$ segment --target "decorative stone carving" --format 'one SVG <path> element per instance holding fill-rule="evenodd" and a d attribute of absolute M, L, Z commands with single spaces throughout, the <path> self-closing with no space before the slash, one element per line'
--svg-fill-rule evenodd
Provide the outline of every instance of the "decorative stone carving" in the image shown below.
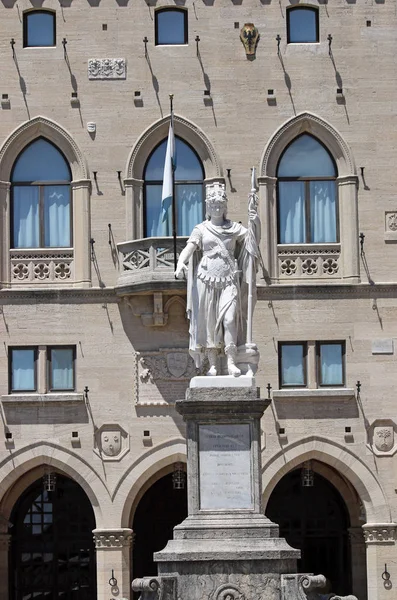
<path fill-rule="evenodd" d="M 311 275 L 317 273 L 318 269 L 318 267 L 315 260 L 308 258 L 302 262 L 302 272 L 308 275 Z"/>
<path fill-rule="evenodd" d="M 253 23 L 245 23 L 240 32 L 240 38 L 244 46 L 247 58 L 253 60 L 251 59 L 255 58 L 256 49 L 260 36 L 258 30 Z"/>
<path fill-rule="evenodd" d="M 395 544 L 397 540 L 397 523 L 387 523 L 385 524 L 367 524 L 363 525 L 363 529 L 364 537 L 366 544 L 373 544 L 382 543 Z"/>
<path fill-rule="evenodd" d="M 235 586 L 230 584 L 226 584 L 219 587 L 216 591 L 213 597 L 214 600 L 245 600 L 245 595 Z"/>
<path fill-rule="evenodd" d="M 180 349 L 164 349 L 160 351 L 149 352 L 144 354 L 139 354 L 140 375 L 139 375 L 141 382 L 146 383 L 151 379 L 156 380 L 160 379 L 165 380 L 188 380 L 196 374 L 196 370 L 193 359 L 189 355 L 188 350 L 184 348 Z"/>
<path fill-rule="evenodd" d="M 88 77 L 90 80 L 99 79 L 126 79 L 126 62 L 124 58 L 94 58 L 88 60 Z"/>
<path fill-rule="evenodd" d="M 281 262 L 281 273 L 288 276 L 292 275 L 296 272 L 297 266 L 296 268 L 296 264 L 295 260 L 287 259 Z"/>
<path fill-rule="evenodd" d="M 389 456 L 394 455 L 397 450 L 396 438 L 397 426 L 393 421 L 386 419 L 381 419 L 373 422 L 370 428 L 370 441 L 369 446 L 377 456 Z"/>
<path fill-rule="evenodd" d="M 355 596 L 351 595 L 345 596 L 338 596 L 332 593 L 324 593 L 327 582 L 327 579 L 322 575 L 312 575 L 308 574 L 304 575 L 296 574 L 281 574 L 281 600 L 323 600 L 326 598 L 329 600 L 358 600 Z"/>
<path fill-rule="evenodd" d="M 134 535 L 131 529 L 126 528 L 122 529 L 93 529 L 93 537 L 96 549 L 110 549 L 126 547 L 129 548 L 132 543 Z"/>
<path fill-rule="evenodd" d="M 166 576 L 160 576 L 158 577 L 145 577 L 133 580 L 132 585 L 132 590 L 135 592 L 141 592 L 140 600 L 176 600 L 177 596 L 177 578 Z"/>
<path fill-rule="evenodd" d="M 397 231 L 397 212 L 386 212 L 385 215 L 385 227 L 386 231 L 390 231 L 395 232 Z"/>
<path fill-rule="evenodd" d="M 104 461 L 119 461 L 129 450 L 129 437 L 127 433 L 123 428 L 116 424 L 103 424 L 96 432 L 94 438 L 94 452 Z"/>

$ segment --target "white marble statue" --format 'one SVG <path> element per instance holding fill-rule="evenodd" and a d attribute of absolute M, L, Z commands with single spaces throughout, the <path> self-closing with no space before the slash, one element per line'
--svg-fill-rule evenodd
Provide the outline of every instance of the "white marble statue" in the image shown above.
<path fill-rule="evenodd" d="M 219 183 L 207 187 L 206 201 L 207 219 L 194 228 L 179 258 L 175 275 L 181 279 L 186 273 L 188 282 L 187 311 L 190 322 L 190 353 L 194 359 L 197 367 L 201 367 L 205 354 L 209 362 L 208 375 L 214 376 L 220 374 L 219 361 L 220 355 L 225 353 L 227 360 L 227 368 L 229 375 L 238 376 L 244 373 L 252 374 L 258 361 L 258 352 L 251 339 L 252 327 L 252 316 L 255 294 L 255 280 L 259 255 L 260 221 L 257 212 L 257 198 L 254 185 L 249 198 L 248 213 L 248 229 L 239 223 L 230 221 L 227 217 L 227 199 L 224 186 Z"/>

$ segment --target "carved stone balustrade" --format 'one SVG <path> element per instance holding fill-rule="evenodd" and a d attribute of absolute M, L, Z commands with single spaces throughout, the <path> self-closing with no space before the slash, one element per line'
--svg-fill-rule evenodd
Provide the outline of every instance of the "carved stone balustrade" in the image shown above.
<path fill-rule="evenodd" d="M 283 282 L 287 281 L 292 282 L 295 280 L 304 281 L 312 281 L 330 279 L 341 279 L 343 276 L 343 267 L 341 263 L 341 245 L 336 243 L 334 244 L 308 244 L 304 245 L 296 244 L 282 244 L 278 245 L 277 250 L 278 272 L 279 280 Z"/>
<path fill-rule="evenodd" d="M 151 237 L 121 243 L 117 245 L 120 255 L 120 273 L 116 287 L 117 295 L 126 296 L 142 292 L 169 291 L 178 290 L 184 291 L 187 283 L 183 280 L 177 280 L 174 275 L 174 254 L 172 237 Z M 177 257 L 185 246 L 187 237 L 177 237 Z"/>
<path fill-rule="evenodd" d="M 74 278 L 74 253 L 72 249 L 68 248 L 35 248 L 33 249 L 13 249 L 10 251 L 11 273 L 11 283 L 13 287 L 24 286 L 30 285 L 44 287 L 49 284 L 53 287 L 55 285 L 70 285 Z"/>

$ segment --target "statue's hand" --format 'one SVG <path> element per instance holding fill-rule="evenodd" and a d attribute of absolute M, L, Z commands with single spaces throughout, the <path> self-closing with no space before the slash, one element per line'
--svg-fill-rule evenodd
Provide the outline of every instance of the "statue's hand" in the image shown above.
<path fill-rule="evenodd" d="M 184 279 L 187 274 L 187 268 L 185 264 L 183 263 L 178 263 L 177 266 L 175 273 L 175 277 L 178 279 Z"/>
<path fill-rule="evenodd" d="M 257 216 L 257 202 L 255 197 L 251 196 L 248 207 L 248 217 L 250 221 L 254 221 Z"/>

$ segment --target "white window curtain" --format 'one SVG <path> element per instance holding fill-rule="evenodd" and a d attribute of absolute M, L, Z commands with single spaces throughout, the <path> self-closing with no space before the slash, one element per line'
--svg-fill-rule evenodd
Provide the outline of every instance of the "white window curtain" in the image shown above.
<path fill-rule="evenodd" d="M 69 390 L 74 388 L 73 375 L 73 350 L 70 348 L 64 349 L 51 349 L 51 356 L 52 380 L 52 388 L 56 390 Z"/>
<path fill-rule="evenodd" d="M 45 247 L 71 247 L 70 222 L 70 186 L 44 186 L 44 211 L 45 233 Z"/>
<path fill-rule="evenodd" d="M 19 350 L 12 350 L 12 390 L 15 391 L 21 390 L 26 391 L 35 391 L 35 371 L 34 350 L 30 349 L 23 349 Z"/>
<path fill-rule="evenodd" d="M 178 184 L 176 187 L 177 211 L 178 226 L 177 227 L 178 235 L 188 236 L 196 224 L 200 223 L 203 219 L 203 184 Z"/>
<path fill-rule="evenodd" d="M 172 206 L 170 205 L 165 215 L 164 214 L 162 208 L 162 203 L 161 199 L 162 193 L 162 185 L 146 185 L 146 237 L 157 237 L 170 236 L 172 233 Z"/>
<path fill-rule="evenodd" d="M 305 214 L 305 187 L 304 182 L 296 181 L 290 181 L 286 182 L 282 181 L 279 184 L 279 205 L 280 243 L 285 244 L 304 243 L 306 239 Z"/>
<path fill-rule="evenodd" d="M 310 181 L 311 217 L 311 241 L 314 243 L 331 243 L 337 241 L 336 226 L 336 189 L 334 181 Z"/>
<path fill-rule="evenodd" d="M 39 188 L 36 186 L 15 186 L 13 189 L 13 246 L 16 248 L 34 248 L 39 247 L 40 243 L 39 228 Z"/>
<path fill-rule="evenodd" d="M 282 369 L 282 385 L 304 385 L 304 361 L 303 346 L 299 345 L 285 345 L 281 347 L 282 355 L 281 359 Z"/>
<path fill-rule="evenodd" d="M 343 383 L 342 349 L 341 344 L 322 344 L 320 348 L 321 372 L 321 381 L 323 385 L 342 385 Z"/>

